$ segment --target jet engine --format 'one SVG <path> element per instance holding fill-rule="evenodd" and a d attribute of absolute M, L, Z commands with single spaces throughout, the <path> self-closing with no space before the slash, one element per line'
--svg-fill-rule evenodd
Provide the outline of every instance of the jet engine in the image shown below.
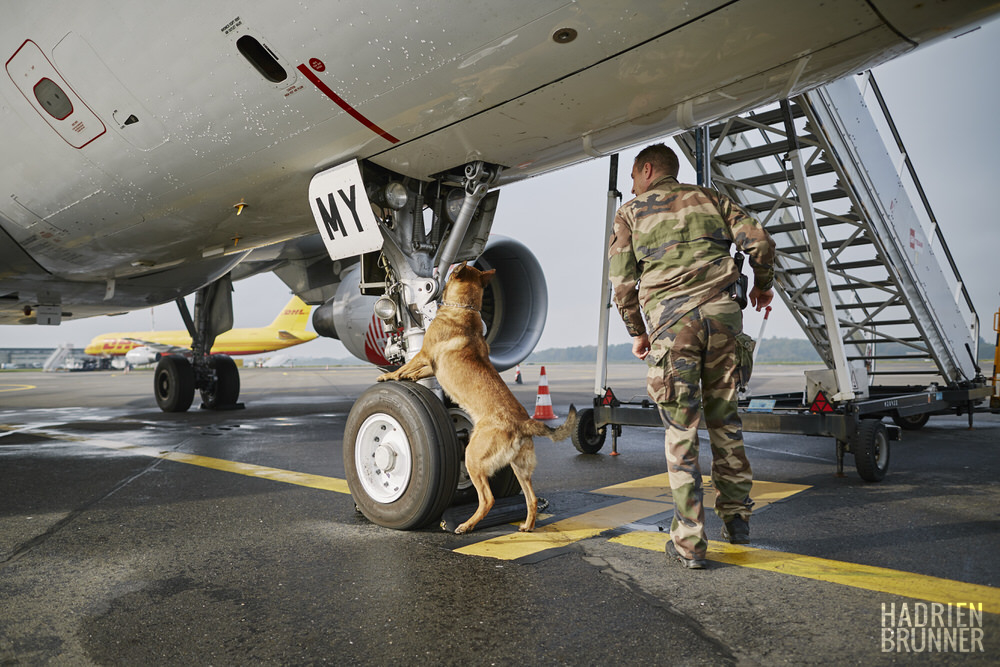
<path fill-rule="evenodd" d="M 126 354 L 125 359 L 127 363 L 133 366 L 138 366 L 156 363 L 160 358 L 160 354 L 148 346 L 141 346 L 130 349 Z"/>
<path fill-rule="evenodd" d="M 529 249 L 514 239 L 495 235 L 490 237 L 483 253 L 473 264 L 480 270 L 496 269 L 496 275 L 485 289 L 481 314 L 486 328 L 485 336 L 490 348 L 491 363 L 500 371 L 514 367 L 530 354 L 541 336 L 547 313 L 547 290 L 542 267 Z M 350 352 L 358 358 L 383 367 L 391 365 L 384 355 L 387 338 L 382 321 L 375 315 L 374 308 L 378 297 L 362 295 L 359 290 L 360 264 L 345 272 L 335 296 L 314 311 L 313 327 L 320 335 L 341 340 Z"/>

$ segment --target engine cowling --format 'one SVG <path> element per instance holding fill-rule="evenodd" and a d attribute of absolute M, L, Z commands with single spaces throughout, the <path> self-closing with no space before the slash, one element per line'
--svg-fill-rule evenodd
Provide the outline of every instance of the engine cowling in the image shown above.
<path fill-rule="evenodd" d="M 128 351 L 125 356 L 126 362 L 133 366 L 138 366 L 152 364 L 159 360 L 160 354 L 148 346 L 138 346 Z"/>
<path fill-rule="evenodd" d="M 495 235 L 490 237 L 483 253 L 473 264 L 481 270 L 496 269 L 496 275 L 485 289 L 481 314 L 486 325 L 486 339 L 490 347 L 490 360 L 499 372 L 513 367 L 531 354 L 542 333 L 547 315 L 547 288 L 541 266 L 529 249 L 514 239 Z M 350 352 L 359 359 L 381 366 L 390 366 L 383 353 L 387 338 L 381 322 L 373 313 L 377 297 L 362 295 L 358 289 L 360 264 L 345 273 L 335 296 L 314 311 L 313 326 L 320 335 L 341 340 Z"/>

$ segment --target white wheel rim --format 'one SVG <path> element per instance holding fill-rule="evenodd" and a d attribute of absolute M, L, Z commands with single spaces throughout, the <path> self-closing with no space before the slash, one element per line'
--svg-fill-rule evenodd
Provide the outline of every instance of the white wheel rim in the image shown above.
<path fill-rule="evenodd" d="M 888 439 L 879 433 L 874 440 L 875 454 L 876 464 L 879 469 L 884 469 L 888 461 Z"/>
<path fill-rule="evenodd" d="M 400 423 L 392 417 L 383 413 L 376 413 L 367 418 L 360 427 L 355 443 L 355 462 L 359 480 L 368 496 L 376 502 L 384 504 L 391 503 L 397 500 L 405 493 L 411 477 L 413 461 L 409 440 Z"/>

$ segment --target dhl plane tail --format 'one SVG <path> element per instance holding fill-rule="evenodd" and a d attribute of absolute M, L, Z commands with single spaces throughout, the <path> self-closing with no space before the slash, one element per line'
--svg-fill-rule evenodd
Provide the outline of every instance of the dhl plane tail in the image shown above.
<path fill-rule="evenodd" d="M 278 330 L 280 338 L 291 340 L 298 339 L 300 334 L 304 333 L 309 334 L 306 330 L 308 325 L 311 308 L 303 302 L 297 296 L 293 297 L 266 329 Z"/>
<path fill-rule="evenodd" d="M 316 333 L 306 330 L 311 308 L 294 295 L 270 325 L 263 327 L 233 329 L 218 336 L 211 352 L 215 354 L 244 355 L 271 352 L 307 342 L 317 337 Z M 104 357 L 115 357 L 126 356 L 132 364 L 153 363 L 161 354 L 179 354 L 189 350 L 191 343 L 190 335 L 185 331 L 116 332 L 96 336 L 85 349 L 86 354 Z"/>

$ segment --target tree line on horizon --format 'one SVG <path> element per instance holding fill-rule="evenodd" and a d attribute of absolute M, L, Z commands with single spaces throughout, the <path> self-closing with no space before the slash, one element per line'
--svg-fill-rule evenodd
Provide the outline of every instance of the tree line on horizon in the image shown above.
<path fill-rule="evenodd" d="M 766 338 L 758 342 L 759 347 L 756 361 L 760 363 L 822 363 L 819 355 L 811 343 L 806 339 L 788 338 Z M 596 345 L 562 348 L 550 348 L 533 352 L 526 360 L 527 363 L 576 363 L 596 360 Z M 630 343 L 623 343 L 608 346 L 608 362 L 640 362 L 632 355 Z M 980 338 L 979 357 L 983 360 L 993 360 L 995 352 L 995 346 Z M 888 354 L 905 354 L 912 349 L 901 344 L 883 343 L 879 349 Z"/>
<path fill-rule="evenodd" d="M 756 362 L 763 363 L 822 363 L 818 354 L 808 340 L 793 338 L 765 338 L 760 346 Z M 596 358 L 596 345 L 550 348 L 535 351 L 522 363 L 531 364 L 574 363 L 587 363 L 594 362 Z M 366 366 L 370 363 L 352 357 L 344 359 L 300 357 L 293 360 L 307 365 Z M 642 363 L 632 355 L 630 343 L 622 343 L 609 346 L 608 361 L 612 363 Z M 996 347 L 980 338 L 979 357 L 982 362 L 993 362 Z M 882 344 L 882 351 L 891 354 L 905 354 L 910 348 L 900 344 Z"/>

